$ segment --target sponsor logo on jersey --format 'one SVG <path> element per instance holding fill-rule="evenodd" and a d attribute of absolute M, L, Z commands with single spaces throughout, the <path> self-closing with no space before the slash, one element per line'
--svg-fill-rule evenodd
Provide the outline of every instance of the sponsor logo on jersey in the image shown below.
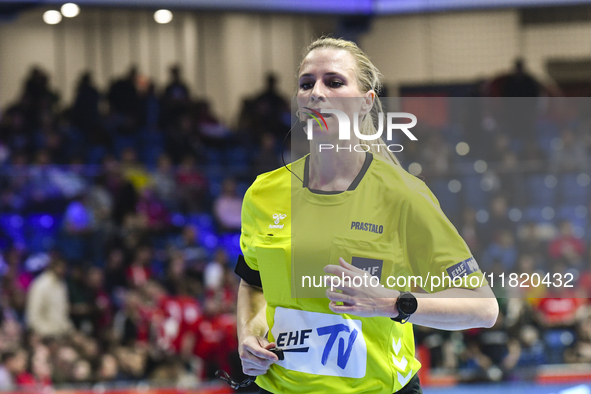
<path fill-rule="evenodd" d="M 361 269 L 369 273 L 370 275 L 375 276 L 381 279 L 382 270 L 383 264 L 383 260 L 379 260 L 370 258 L 352 256 L 351 264 L 356 267 Z"/>
<path fill-rule="evenodd" d="M 374 233 L 381 234 L 383 233 L 383 225 L 378 225 L 370 223 L 364 222 L 362 222 L 352 221 L 350 229 L 357 230 L 372 232 Z"/>
<path fill-rule="evenodd" d="M 338 315 L 304 311 L 278 307 L 275 311 L 275 322 L 272 331 L 277 347 L 282 348 L 285 355 L 285 359 L 276 363 L 284 368 L 296 371 L 319 375 L 360 378 L 366 375 L 367 348 L 362 331 L 362 324 L 361 320 L 346 319 Z"/>
<path fill-rule="evenodd" d="M 274 224 L 269 225 L 269 228 L 275 228 L 282 229 L 284 226 L 284 224 L 279 224 L 281 220 L 285 219 L 287 215 L 283 214 L 273 214 Z"/>
<path fill-rule="evenodd" d="M 458 277 L 463 277 L 471 274 L 475 272 L 479 271 L 479 267 L 476 261 L 473 257 L 471 257 L 450 267 L 446 270 L 452 280 Z"/>

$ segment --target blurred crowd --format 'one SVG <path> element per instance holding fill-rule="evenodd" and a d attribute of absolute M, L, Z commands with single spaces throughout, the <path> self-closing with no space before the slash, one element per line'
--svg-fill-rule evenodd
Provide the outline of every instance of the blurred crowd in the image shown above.
<path fill-rule="evenodd" d="M 447 332 L 416 327 L 417 340 L 430 367 L 446 371 L 457 371 L 461 380 L 466 382 L 534 379 L 541 364 L 591 363 L 591 247 L 591 223 L 589 216 L 591 197 L 591 118 L 588 111 L 590 99 L 581 97 L 549 97 L 553 94 L 527 73 L 522 62 L 517 60 L 513 72 L 476 83 L 467 97 L 447 100 L 447 114 L 457 114 L 453 120 L 437 121 L 417 132 L 424 140 L 408 150 L 404 161 L 420 163 L 422 167 L 420 174 L 436 195 L 442 207 L 470 248 L 498 298 L 500 315 L 493 329 L 475 329 L 462 332 Z M 426 101 L 436 107 L 440 98 Z"/>
<path fill-rule="evenodd" d="M 62 108 L 57 94 L 51 89 L 48 75 L 42 69 L 32 68 L 18 100 L 3 111 L 0 120 L 0 266 L 1 283 L 0 390 L 19 386 L 148 380 L 191 385 L 212 377 L 217 369 L 240 373 L 235 330 L 235 305 L 238 279 L 232 271 L 238 252 L 242 195 L 257 174 L 280 167 L 280 147 L 276 139 L 289 106 L 275 91 L 275 77 L 269 74 L 265 91 L 245 100 L 238 128 L 231 129 L 214 118 L 207 101 L 193 99 L 176 66 L 170 69 L 170 83 L 161 91 L 131 68 L 126 76 L 112 82 L 106 92 L 99 92 L 88 73 L 81 76 L 72 107 Z"/>
<path fill-rule="evenodd" d="M 43 69 L 32 69 L 17 100 L 3 111 L 0 120 L 0 389 L 62 384 L 133 381 L 169 382 L 190 387 L 213 377 L 218 368 L 238 376 L 241 372 L 237 351 L 235 312 L 238 279 L 232 271 L 237 257 L 242 196 L 257 174 L 281 167 L 282 141 L 290 125 L 290 103 L 277 92 L 275 76 L 268 75 L 265 90 L 245 99 L 234 126 L 219 122 L 206 99 L 195 99 L 182 77 L 181 68 L 173 66 L 168 84 L 161 90 L 133 68 L 103 91 L 94 85 L 90 72 L 81 76 L 72 106 L 64 108 Z M 492 284 L 501 305 L 501 316 L 493 329 L 452 333 L 415 327 L 425 367 L 458 372 L 465 381 L 512 379 L 544 363 L 591 362 L 591 316 L 588 312 L 591 283 L 591 251 L 589 247 L 589 179 L 590 125 L 584 106 L 573 106 L 554 101 L 541 109 L 526 103 L 520 110 L 540 112 L 528 123 L 511 123 L 511 107 L 477 100 L 461 106 L 469 109 L 452 123 L 417 125 L 420 143 L 408 144 L 399 158 L 410 170 L 420 162 L 420 175 L 429 185 L 485 272 L 497 275 Z M 572 274 L 574 288 L 559 286 L 543 292 L 539 287 L 508 286 L 509 273 L 530 274 L 520 284 L 546 273 Z M 503 95 L 535 96 L 544 92 L 519 67 L 513 76 L 503 80 Z M 491 96 L 499 81 L 475 85 L 474 96 Z M 496 278 L 505 272 L 505 286 Z"/>

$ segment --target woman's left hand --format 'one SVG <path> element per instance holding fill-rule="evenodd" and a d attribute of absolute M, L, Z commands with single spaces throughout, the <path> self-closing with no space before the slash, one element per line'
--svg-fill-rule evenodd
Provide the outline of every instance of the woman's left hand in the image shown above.
<path fill-rule="evenodd" d="M 341 280 L 340 286 L 335 286 L 326 290 L 326 295 L 330 301 L 329 308 L 336 313 L 343 313 L 355 315 L 361 317 L 396 317 L 398 313 L 396 306 L 396 302 L 400 292 L 396 290 L 387 289 L 383 285 L 371 286 L 370 274 L 348 263 L 343 258 L 339 258 L 339 265 L 327 265 L 324 269 L 325 272 L 336 276 Z M 355 283 L 360 284 L 362 286 L 355 286 Z M 342 302 L 342 305 L 337 305 L 338 302 Z M 360 279 L 353 280 L 356 277 L 360 277 Z M 374 278 L 373 284 L 377 283 Z M 340 290 L 340 293 L 334 290 Z"/>

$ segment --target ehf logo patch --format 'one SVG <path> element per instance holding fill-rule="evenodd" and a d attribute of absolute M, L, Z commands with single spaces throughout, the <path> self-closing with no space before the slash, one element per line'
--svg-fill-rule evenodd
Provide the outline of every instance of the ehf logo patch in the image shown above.
<path fill-rule="evenodd" d="M 380 260 L 368 258 L 352 256 L 351 264 L 356 267 L 361 269 L 369 273 L 370 275 L 375 276 L 380 279 L 382 274 L 383 260 Z"/>
<path fill-rule="evenodd" d="M 448 274 L 452 280 L 458 277 L 463 277 L 471 274 L 475 272 L 479 271 L 479 267 L 476 261 L 473 257 L 471 257 L 450 267 L 446 270 Z"/>

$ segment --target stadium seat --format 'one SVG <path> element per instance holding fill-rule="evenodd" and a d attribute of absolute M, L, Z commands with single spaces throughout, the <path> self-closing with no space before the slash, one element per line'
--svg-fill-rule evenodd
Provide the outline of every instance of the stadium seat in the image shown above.
<path fill-rule="evenodd" d="M 91 146 L 87 151 L 87 155 L 88 163 L 91 164 L 96 165 L 101 163 L 107 152 L 107 150 L 105 146 L 95 145 L 96 146 Z"/>
<path fill-rule="evenodd" d="M 539 206 L 555 206 L 556 202 L 556 191 L 557 187 L 549 188 L 546 184 L 546 179 L 547 175 L 537 174 L 528 176 L 526 180 L 526 191 L 529 198 L 529 204 Z"/>
<path fill-rule="evenodd" d="M 204 246 L 208 251 L 211 255 L 219 245 L 219 240 L 218 236 L 215 232 L 210 229 L 204 229 L 199 231 L 199 240 L 200 244 Z"/>
<path fill-rule="evenodd" d="M 242 253 L 240 247 L 240 233 L 233 233 L 229 234 L 225 234 L 221 236 L 219 240 L 219 244 L 226 252 L 231 263 L 236 262 L 239 255 Z"/>
<path fill-rule="evenodd" d="M 464 194 L 465 198 L 465 202 L 471 207 L 476 210 L 487 209 L 489 202 L 489 194 L 481 188 L 482 175 L 470 175 L 463 177 L 462 182 L 462 190 Z"/>
<path fill-rule="evenodd" d="M 543 213 L 545 208 L 549 208 L 544 206 L 529 206 L 524 209 L 524 219 L 527 221 L 531 221 L 535 222 L 539 224 L 549 223 L 553 223 L 556 216 L 556 211 L 552 217 L 544 217 Z"/>
<path fill-rule="evenodd" d="M 163 153 L 163 145 L 153 144 L 155 145 L 145 145 L 142 149 L 140 155 L 140 159 L 148 168 L 152 169 L 156 168 L 159 156 Z"/>
<path fill-rule="evenodd" d="M 186 219 L 186 223 L 194 226 L 200 231 L 209 231 L 213 232 L 215 228 L 215 223 L 212 215 L 205 213 L 201 213 L 199 214 L 193 214 L 189 215 Z"/>
<path fill-rule="evenodd" d="M 48 251 L 55 246 L 61 223 L 60 224 L 61 218 L 55 215 L 41 214 L 35 214 L 29 216 L 26 221 L 25 228 L 26 239 L 29 246 L 29 250 L 33 253 L 44 252 Z"/>
<path fill-rule="evenodd" d="M 179 228 L 184 226 L 187 222 L 187 218 L 181 213 L 177 212 L 173 212 L 170 216 L 171 216 L 171 221 L 172 225 Z"/>
<path fill-rule="evenodd" d="M 222 189 L 222 182 L 220 181 L 212 181 L 210 184 L 210 197 L 214 199 L 221 195 Z"/>
<path fill-rule="evenodd" d="M 216 148 L 210 147 L 208 147 L 205 151 L 205 155 L 207 163 L 211 165 L 219 165 L 222 163 L 223 159 L 223 154 L 221 150 Z"/>
<path fill-rule="evenodd" d="M 235 178 L 241 178 L 245 177 L 249 174 L 250 170 L 250 167 L 246 165 L 238 164 L 232 164 L 227 167 L 227 172 L 228 176 Z"/>
<path fill-rule="evenodd" d="M 558 188 L 560 192 L 560 199 L 562 204 L 575 205 L 587 205 L 589 202 L 589 185 L 581 185 L 579 182 L 580 177 L 582 177 L 586 174 L 572 173 L 568 173 L 566 174 L 561 174 L 558 178 Z"/>
<path fill-rule="evenodd" d="M 238 146 L 236 147 L 232 147 L 228 149 L 225 155 L 228 164 L 233 165 L 233 164 L 240 165 L 246 167 L 250 160 L 249 152 L 247 148 L 242 146 Z"/>
<path fill-rule="evenodd" d="M 461 131 L 458 127 L 454 126 L 446 126 L 448 127 L 443 127 L 440 132 L 446 142 L 452 146 L 455 147 L 457 143 L 461 142 L 463 140 Z"/>
<path fill-rule="evenodd" d="M 540 119 L 536 126 L 538 144 L 543 151 L 547 154 L 550 154 L 552 151 L 552 139 L 559 137 L 560 133 L 558 126 L 551 121 L 546 119 Z"/>
<path fill-rule="evenodd" d="M 138 144 L 137 143 L 137 139 L 135 135 L 116 135 L 114 139 L 114 148 L 116 156 L 120 158 L 123 151 L 127 148 L 132 148 L 136 149 Z"/>
<path fill-rule="evenodd" d="M 220 181 L 224 179 L 227 175 L 227 174 L 222 165 L 215 164 L 211 164 L 206 166 L 204 171 L 206 176 L 208 180 L 212 181 Z"/>
<path fill-rule="evenodd" d="M 0 225 L 6 234 L 11 238 L 13 242 L 18 244 L 25 245 L 25 221 L 23 217 L 17 214 L 6 214 L 0 216 Z"/>
<path fill-rule="evenodd" d="M 557 219 L 562 220 L 567 220 L 571 223 L 574 228 L 578 228 L 580 232 L 582 230 L 584 233 L 588 226 L 589 222 L 588 218 L 589 216 L 587 207 L 583 205 L 574 206 L 570 205 L 560 206 L 557 211 Z"/>
<path fill-rule="evenodd" d="M 205 176 L 207 177 L 209 184 L 209 192 L 211 197 L 214 198 L 218 196 L 221 192 L 222 188 L 222 184 L 225 177 L 230 176 L 229 172 L 221 165 L 217 165 L 211 164 L 205 167 Z"/>
<path fill-rule="evenodd" d="M 250 185 L 250 183 L 248 182 L 238 182 L 237 187 L 237 192 L 240 196 L 244 196 L 246 192 Z"/>
<path fill-rule="evenodd" d="M 564 352 L 574 341 L 575 336 L 572 331 L 565 329 L 553 329 L 546 332 L 544 336 L 544 341 L 547 349 L 548 361 L 552 364 L 564 363 Z"/>
<path fill-rule="evenodd" d="M 448 187 L 449 179 L 434 179 L 428 182 L 428 185 L 438 200 L 443 211 L 449 217 L 456 217 L 459 213 L 459 194 L 451 192 Z"/>
<path fill-rule="evenodd" d="M 162 132 L 155 130 L 144 129 L 140 132 L 141 138 L 141 142 L 143 146 L 156 145 L 164 145 L 164 135 Z"/>

